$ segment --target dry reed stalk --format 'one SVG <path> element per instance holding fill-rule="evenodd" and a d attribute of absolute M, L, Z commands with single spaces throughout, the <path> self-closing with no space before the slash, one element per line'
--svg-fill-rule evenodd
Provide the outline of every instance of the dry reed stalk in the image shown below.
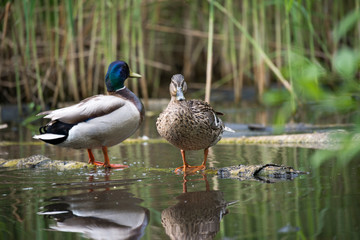
<path fill-rule="evenodd" d="M 237 50 L 235 45 L 236 41 L 236 37 L 234 28 L 234 24 L 227 18 L 225 19 L 227 20 L 229 27 L 229 32 L 230 44 L 228 52 L 231 64 L 231 71 L 233 80 L 234 92 L 234 101 L 235 103 L 239 103 L 241 99 L 240 96 L 241 96 L 242 86 L 240 83 L 239 75 L 238 70 L 238 60 L 236 54 Z M 233 1 L 229 0 L 227 0 L 225 4 L 226 4 L 226 7 L 231 14 L 233 15 L 233 10 L 234 8 Z"/>
<path fill-rule="evenodd" d="M 199 30 L 191 29 L 187 29 L 179 27 L 173 27 L 156 24 L 146 24 L 146 29 L 151 30 L 153 30 L 165 33 L 172 33 L 184 35 L 190 35 L 194 37 L 202 38 L 207 39 L 208 37 L 208 32 L 203 31 Z M 213 37 L 213 39 L 216 40 L 222 41 L 226 38 L 221 34 L 215 34 L 214 32 Z M 212 1 L 210 0 L 209 0 L 207 1 Z"/>
<path fill-rule="evenodd" d="M 104 63 L 101 67 L 98 72 L 99 76 L 95 77 L 95 84 L 94 88 L 98 88 L 97 89 L 95 93 L 97 94 L 98 93 L 98 89 L 100 86 L 102 90 L 103 88 L 103 94 L 104 92 L 105 94 L 106 90 L 105 82 L 101 80 L 105 77 L 100 73 L 106 72 L 106 67 L 113 61 L 110 58 L 109 54 L 110 50 L 109 50 L 111 39 L 109 35 L 109 22 L 108 18 L 110 14 L 107 12 L 106 7 L 108 3 L 109 2 L 103 1 L 99 1 L 100 9 L 99 19 L 100 21 L 100 40 L 97 48 L 98 56 L 100 56 L 100 54 L 102 59 L 103 59 Z M 100 64 L 96 61 L 96 65 Z"/>
<path fill-rule="evenodd" d="M 2 36 L 1 40 L 2 38 L 1 46 L 0 44 L 1 49 L 4 49 L 5 39 L 6 36 L 8 23 L 10 10 L 11 8 L 11 2 L 7 2 L 5 6 L 5 10 L 3 20 Z M 1 76 L 1 71 L 0 74 Z"/>
<path fill-rule="evenodd" d="M 222 29 L 222 35 L 224 36 L 224 40 L 222 41 L 218 51 L 213 50 L 215 51 L 213 52 L 214 57 L 213 58 L 215 62 L 217 58 L 223 59 L 218 63 L 218 67 L 220 70 L 220 75 L 223 76 L 228 74 L 232 72 L 231 64 L 230 51 L 230 43 L 232 36 L 230 36 L 230 32 L 229 27 L 230 23 L 227 18 L 223 18 L 222 21 L 222 26 L 221 31 Z M 217 42 L 215 42 L 215 46 L 214 49 L 218 48 L 217 47 Z"/>
<path fill-rule="evenodd" d="M 285 19 L 285 30 L 287 49 L 286 47 L 287 59 L 289 79 L 290 84 L 293 85 L 293 80 L 292 65 L 291 52 L 292 54 L 291 43 L 291 36 L 290 19 L 290 15 L 289 17 L 291 7 L 285 5 L 285 12 L 286 10 Z M 295 111 L 296 106 L 295 101 L 296 96 L 294 91 L 291 95 L 290 99 L 291 105 L 291 110 L 294 111 Z"/>
<path fill-rule="evenodd" d="M 186 81 L 191 82 L 192 72 L 192 63 L 191 58 L 192 60 L 193 42 L 193 36 L 189 34 L 184 35 L 185 40 L 184 45 L 183 66 L 183 74 Z M 197 6 L 195 1 L 192 1 L 188 4 L 190 4 L 190 9 L 184 8 L 184 23 L 185 29 L 190 29 L 192 28 L 192 24 L 195 20 L 195 12 L 196 6 Z"/>
<path fill-rule="evenodd" d="M 56 84 L 56 91 L 54 95 L 53 107 L 55 107 L 57 100 L 57 95 L 59 95 L 60 102 L 65 100 L 65 94 L 63 77 L 64 57 L 65 51 L 60 51 L 66 47 L 64 47 L 65 41 L 65 37 L 61 38 L 60 33 L 59 34 L 60 29 L 63 29 L 66 24 L 64 15 L 65 17 L 64 9 L 63 5 L 57 4 L 59 5 L 56 5 L 57 12 L 58 13 L 54 15 L 54 21 L 55 29 L 59 29 L 58 30 L 55 35 L 55 58 L 57 59 L 56 66 L 57 83 Z"/>
<path fill-rule="evenodd" d="M 100 79 L 104 79 L 104 76 L 101 75 L 101 70 L 104 69 L 103 56 L 102 52 L 100 51 L 96 51 L 96 58 L 94 66 L 94 80 L 92 84 L 93 84 L 93 91 L 92 95 L 100 94 L 99 93 Z M 101 83 L 103 82 L 105 81 L 101 81 Z M 104 90 L 105 92 L 105 89 Z"/>
<path fill-rule="evenodd" d="M 119 2 L 118 1 L 114 1 L 110 7 L 111 8 L 110 13 L 109 19 L 110 21 L 110 25 L 109 23 L 111 35 L 112 36 L 108 37 L 111 42 L 109 45 L 110 49 L 109 50 L 109 55 L 111 59 L 111 61 L 113 61 L 117 59 L 118 53 L 117 55 L 118 37 L 117 33 L 118 31 L 118 20 L 117 22 L 118 14 L 118 6 Z"/>
<path fill-rule="evenodd" d="M 78 1 L 77 18 L 77 46 L 79 55 L 78 60 L 78 64 L 77 64 L 79 71 L 80 85 L 82 98 L 84 98 L 88 97 L 88 91 L 86 78 L 85 73 L 85 67 L 84 44 L 85 46 L 84 40 L 83 15 L 84 7 L 83 9 L 84 2 L 82 1 Z"/>
<path fill-rule="evenodd" d="M 29 102 L 31 101 L 32 95 L 30 87 L 30 82 L 27 74 L 26 73 L 26 68 L 28 60 L 28 55 L 26 55 L 26 46 L 28 46 L 29 45 L 24 43 L 27 41 L 25 41 L 23 33 L 25 32 L 26 27 L 24 27 L 25 19 L 24 21 L 25 15 L 22 10 L 23 9 L 23 5 L 24 4 L 19 1 L 15 1 L 13 9 L 14 9 L 14 18 L 15 16 L 19 20 L 17 28 L 13 30 L 14 32 L 15 40 L 14 38 L 15 43 L 16 41 L 18 52 L 20 55 L 21 63 L 19 67 L 20 75 L 20 77 L 23 81 L 23 85 L 25 94 L 25 99 L 28 103 Z"/>
<path fill-rule="evenodd" d="M 5 10 L 3 14 L 1 15 L 0 16 L 0 21 L 3 20 L 2 31 L 0 49 L 0 56 L 6 59 L 5 44 L 7 39 L 6 38 L 7 29 L 11 4 L 10 2 L 7 2 L 5 6 Z M 4 65 L 6 64 L 0 64 L 0 76 L 2 75 L 2 71 L 5 66 Z M 15 73 L 18 74 L 18 66 L 15 66 Z M 13 48 L 14 51 L 16 51 L 16 44 Z M 18 82 L 17 80 L 19 79 L 16 79 L 16 88 L 17 86 Z M 12 34 L 13 35 L 14 35 L 13 31 Z"/>
<path fill-rule="evenodd" d="M 98 10 L 97 12 L 95 7 L 92 11 L 92 24 L 90 42 L 90 47 L 88 60 L 87 65 L 87 87 L 88 91 L 87 93 L 88 95 L 92 95 L 94 91 L 93 90 L 94 68 L 96 43 L 98 27 L 98 23 L 99 17 Z"/>
<path fill-rule="evenodd" d="M 149 99 L 147 88 L 146 80 L 147 78 L 145 64 L 145 60 L 144 51 L 145 53 L 144 46 L 142 22 L 143 21 L 142 17 L 143 15 L 142 13 L 142 9 L 141 0 L 137 0 L 138 10 L 137 29 L 138 33 L 137 44 L 139 60 L 140 67 L 140 71 L 142 75 L 142 79 L 141 77 L 140 82 L 141 91 L 145 107 L 148 107 L 148 97 Z"/>
<path fill-rule="evenodd" d="M 80 99 L 78 88 L 76 73 L 76 68 L 75 59 L 71 56 L 75 50 L 74 41 L 73 43 L 73 38 L 70 38 L 68 44 L 68 54 L 70 57 L 66 63 L 66 68 L 68 80 L 69 85 L 74 98 L 74 101 L 78 102 Z"/>
<path fill-rule="evenodd" d="M 280 69 L 282 68 L 282 20 L 281 1 L 277 1 L 275 5 L 275 54 L 276 54 L 275 58 L 275 62 L 276 66 Z"/>
<path fill-rule="evenodd" d="M 208 32 L 208 39 L 207 56 L 206 75 L 206 82 L 205 97 L 205 101 L 209 103 L 210 103 L 211 86 L 212 76 L 212 71 L 213 51 L 213 43 L 214 23 L 214 7 L 213 0 L 209 0 L 209 13 Z"/>
<path fill-rule="evenodd" d="M 239 29 L 251 44 L 258 52 L 259 54 L 264 60 L 267 65 L 272 71 L 278 79 L 283 85 L 290 93 L 291 94 L 293 94 L 293 90 L 291 85 L 290 84 L 284 77 L 278 68 L 274 65 L 270 59 L 264 51 L 251 36 L 241 24 L 241 23 L 234 18 L 231 14 L 226 11 L 226 9 L 217 2 L 214 2 L 214 6 L 217 8 L 231 19 L 236 27 Z"/>
<path fill-rule="evenodd" d="M 65 47 L 67 54 L 69 57 L 66 62 L 66 66 L 67 76 L 69 87 L 73 95 L 74 99 L 77 103 L 80 99 L 76 74 L 77 73 L 76 68 L 75 57 L 74 59 L 73 55 L 75 52 L 75 41 L 74 34 L 75 34 L 74 30 L 73 9 L 71 0 L 67 0 L 66 2 L 65 0 L 66 16 L 67 28 L 66 43 L 66 47 Z"/>
<path fill-rule="evenodd" d="M 314 34 L 315 36 L 314 28 L 311 21 L 312 17 L 312 2 L 311 0 L 307 0 L 306 3 L 306 22 L 308 27 L 310 31 L 310 35 L 308 40 L 309 44 L 310 53 L 310 57 L 312 61 L 316 61 L 315 52 L 315 45 Z"/>
<path fill-rule="evenodd" d="M 259 14 L 260 30 L 260 44 L 261 48 L 266 50 L 267 49 L 267 45 L 265 44 L 266 34 L 266 30 L 265 28 L 267 19 L 265 16 L 265 6 L 264 2 L 259 0 L 260 6 Z M 259 90 L 259 94 L 258 98 L 260 102 L 261 102 L 263 94 L 264 94 L 268 81 L 268 73 L 263 56 L 262 58 L 261 56 L 259 65 L 260 85 L 258 88 Z"/>
<path fill-rule="evenodd" d="M 17 45 L 15 44 L 13 49 L 15 53 L 16 57 L 17 56 L 14 63 L 15 67 L 15 78 L 16 88 L 17 106 L 19 115 L 22 116 L 22 101 L 21 86 L 20 75 L 20 71 L 19 67 L 20 63 L 18 49 Z M 15 35 L 14 31 L 12 31 L 12 34 L 13 40 Z"/>
<path fill-rule="evenodd" d="M 245 71 L 245 67 L 248 61 L 247 62 L 248 51 L 248 47 L 247 41 L 245 37 L 242 37 L 241 40 L 240 45 L 240 49 L 238 67 L 239 71 L 238 80 L 238 84 L 235 95 L 235 102 L 240 101 L 240 100 L 242 96 L 242 90 L 244 79 Z M 248 0 L 243 0 L 242 3 L 242 16 L 241 21 L 242 27 L 243 25 L 245 29 L 248 29 L 248 20 L 247 11 L 249 4 Z"/>
<path fill-rule="evenodd" d="M 254 40 L 261 49 L 264 49 L 264 37 L 265 33 L 264 28 L 264 6 L 261 1 L 255 0 L 257 1 L 253 1 L 254 6 L 253 7 L 253 24 Z M 265 68 L 263 57 L 256 48 L 253 48 L 254 52 L 253 53 L 255 66 L 254 67 L 254 82 L 256 83 L 256 87 L 258 92 L 258 100 L 261 101 L 262 96 L 264 92 L 265 88 L 266 79 Z"/>
<path fill-rule="evenodd" d="M 130 28 L 130 35 L 131 37 L 129 42 L 130 56 L 130 66 L 136 71 L 137 67 L 136 58 L 138 49 L 137 48 L 138 43 L 137 39 L 138 37 L 137 26 L 137 22 L 139 18 L 139 7 L 137 3 L 137 1 L 132 1 L 130 7 L 131 5 L 130 11 L 129 11 L 131 15 L 130 21 L 131 19 Z M 134 80 L 136 81 L 130 81 L 129 85 L 131 86 L 133 92 L 137 95 L 139 95 L 138 85 L 138 81 Z"/>
<path fill-rule="evenodd" d="M 148 33 L 148 36 L 144 38 L 147 40 L 147 48 L 146 59 L 144 59 L 145 63 L 147 67 L 146 69 L 147 77 L 147 85 L 152 87 L 151 96 L 149 96 L 153 98 L 157 98 L 158 96 L 160 81 L 158 75 L 160 71 L 153 65 L 155 64 L 161 66 L 165 64 L 155 62 L 158 57 L 157 53 L 156 55 L 157 47 L 156 41 L 157 37 L 156 31 L 147 31 L 143 30 Z M 146 9 L 148 13 L 148 17 L 150 24 L 154 24 L 159 21 L 160 8 L 159 4 L 151 4 L 152 0 L 147 0 L 147 4 L 145 4 Z"/>
<path fill-rule="evenodd" d="M 29 41 L 27 45 L 27 49 L 28 53 L 27 60 L 29 61 L 29 65 L 27 66 L 31 66 L 33 65 L 35 69 L 35 82 L 38 100 L 40 104 L 42 109 L 45 109 L 45 101 L 44 103 L 42 80 L 40 74 L 40 67 L 38 61 L 38 57 L 36 39 L 36 27 L 37 23 L 36 21 L 36 17 L 34 13 L 34 2 L 30 2 L 30 3 L 24 1 L 24 8 L 26 19 L 28 22 L 26 24 L 27 33 L 27 37 Z M 31 60 L 31 65 L 30 63 Z"/>

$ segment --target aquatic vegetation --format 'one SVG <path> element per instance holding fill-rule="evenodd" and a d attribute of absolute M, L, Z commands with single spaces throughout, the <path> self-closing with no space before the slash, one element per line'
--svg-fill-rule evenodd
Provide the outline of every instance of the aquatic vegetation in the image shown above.
<path fill-rule="evenodd" d="M 352 60 L 360 41 L 358 37 L 359 3 L 355 1 L 338 1 L 331 3 L 304 1 L 231 1 L 151 1 L 147 0 L 125 1 L 82 1 L 75 3 L 71 1 L 5 1 L 1 3 L 1 46 L 0 58 L 4 66 L 0 71 L 2 93 L 0 101 L 15 103 L 34 102 L 44 108 L 45 101 L 55 107 L 59 102 L 72 100 L 77 101 L 105 90 L 105 86 L 100 80 L 110 62 L 119 59 L 127 59 L 134 70 L 141 72 L 145 76 L 139 83 L 130 83 L 134 92 L 144 98 L 165 96 L 161 88 L 167 86 L 166 79 L 176 72 L 182 72 L 187 79 L 204 84 L 208 78 L 207 98 L 209 98 L 210 81 L 212 87 L 229 87 L 233 89 L 233 100 L 238 103 L 243 99 L 243 89 L 247 86 L 256 87 L 257 97 L 260 102 L 265 91 L 278 82 L 292 94 L 292 110 L 297 100 L 294 86 L 297 77 L 294 69 L 297 59 L 292 58 L 295 53 L 326 69 L 326 75 L 322 80 L 333 84 L 335 79 L 330 77 L 345 65 L 349 69 L 339 70 L 349 78 L 349 73 L 356 71 L 356 63 Z M 345 47 L 351 51 L 340 54 Z M 339 56 L 343 61 L 331 61 Z M 209 81 L 211 77 L 218 80 Z M 79 81 L 87 78 L 87 82 Z"/>
<path fill-rule="evenodd" d="M 142 97 L 146 106 L 148 98 L 167 97 L 167 79 L 176 72 L 182 72 L 186 78 L 199 85 L 196 96 L 211 100 L 210 90 L 220 88 L 227 89 L 229 99 L 233 100 L 238 108 L 246 100 L 244 96 L 248 87 L 256 90 L 254 94 L 257 101 L 266 107 L 278 106 L 275 123 L 280 133 L 285 123 L 301 121 L 300 115 L 305 113 L 308 122 L 320 122 L 328 116 L 348 116 L 346 122 L 358 124 L 360 120 L 358 113 L 359 89 L 360 39 L 359 35 L 360 1 L 268 1 L 252 0 L 234 1 L 230 0 L 186 1 L 129 0 L 119 1 L 47 1 L 37 0 L 33 1 L 4 1 L 0 4 L 1 30 L 0 59 L 2 63 L 0 70 L 0 102 L 17 104 L 21 114 L 21 105 L 30 103 L 44 110 L 49 104 L 53 108 L 65 101 L 76 101 L 105 91 L 105 85 L 101 80 L 109 63 L 117 59 L 127 59 L 134 70 L 141 72 L 144 77 L 138 82 L 128 83 L 135 94 Z M 343 118 L 339 117 L 336 123 L 344 123 Z M 31 117 L 26 120 L 26 125 L 35 118 Z"/>

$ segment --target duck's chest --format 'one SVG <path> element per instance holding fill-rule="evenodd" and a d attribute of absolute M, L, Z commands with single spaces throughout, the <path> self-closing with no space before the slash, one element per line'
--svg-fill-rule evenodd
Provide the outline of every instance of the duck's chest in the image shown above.
<path fill-rule="evenodd" d="M 157 121 L 157 129 L 160 135 L 172 144 L 182 149 L 187 150 L 195 150 L 205 148 L 210 145 L 214 138 L 212 130 L 210 124 L 204 118 L 198 117 L 182 109 L 176 109 L 172 108 L 164 111 L 159 117 Z"/>

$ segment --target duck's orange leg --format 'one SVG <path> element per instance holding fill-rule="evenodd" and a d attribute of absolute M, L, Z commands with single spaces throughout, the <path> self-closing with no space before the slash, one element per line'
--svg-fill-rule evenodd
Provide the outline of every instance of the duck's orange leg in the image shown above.
<path fill-rule="evenodd" d="M 175 169 L 175 173 L 181 170 L 183 170 L 184 174 L 186 172 L 186 168 L 189 167 L 189 166 L 186 161 L 185 155 L 185 151 L 181 149 L 181 153 L 183 162 L 183 166 L 181 166 Z"/>
<path fill-rule="evenodd" d="M 94 156 L 91 150 L 92 149 L 87 149 L 88 154 L 89 158 L 88 164 L 89 163 L 90 164 L 94 164 L 95 160 Z"/>
<path fill-rule="evenodd" d="M 207 147 L 204 151 L 204 159 L 202 165 L 198 166 L 190 166 L 186 161 L 185 155 L 185 151 L 183 150 L 181 150 L 181 153 L 183 161 L 183 166 L 179 167 L 175 169 L 175 172 L 180 172 L 178 171 L 183 170 L 184 173 L 193 173 L 198 171 L 203 170 L 206 168 L 206 164 L 208 152 L 208 148 Z"/>
<path fill-rule="evenodd" d="M 207 147 L 205 150 L 204 148 L 204 158 L 203 162 L 201 166 L 198 167 L 201 167 L 203 169 L 207 168 L 206 167 L 207 158 L 209 150 L 208 149 Z"/>
<path fill-rule="evenodd" d="M 104 167 L 111 168 L 126 168 L 130 167 L 128 165 L 116 164 L 110 164 L 110 162 L 107 152 L 107 147 L 105 146 L 103 146 L 102 149 L 104 156 L 104 163 L 102 164 Z"/>
<path fill-rule="evenodd" d="M 88 163 L 91 164 L 99 166 L 102 166 L 103 164 L 102 162 L 96 161 L 95 160 L 94 156 L 91 149 L 87 149 L 88 153 L 89 159 Z"/>

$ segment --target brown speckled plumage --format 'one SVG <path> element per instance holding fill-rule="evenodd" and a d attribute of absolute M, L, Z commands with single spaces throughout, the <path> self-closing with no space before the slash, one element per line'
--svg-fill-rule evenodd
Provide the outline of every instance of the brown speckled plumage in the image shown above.
<path fill-rule="evenodd" d="M 216 144 L 220 140 L 225 127 L 222 121 L 217 115 L 221 115 L 221 113 L 215 112 L 209 104 L 200 100 L 185 100 L 182 92 L 186 92 L 187 86 L 182 75 L 178 74 L 173 76 L 170 85 L 170 91 L 171 99 L 167 107 L 159 116 L 156 123 L 157 129 L 160 135 L 172 144 L 184 151 L 191 150 L 197 150 L 206 149 Z M 187 161 L 183 159 L 185 163 Z"/>
<path fill-rule="evenodd" d="M 216 144 L 221 138 L 222 133 L 224 130 L 224 126 L 221 120 L 216 115 L 216 113 L 209 104 L 200 100 L 187 100 L 181 101 L 171 100 L 166 109 L 162 112 L 157 120 L 157 129 L 160 135 L 172 144 L 177 147 L 184 150 L 198 150 L 207 148 Z"/>

